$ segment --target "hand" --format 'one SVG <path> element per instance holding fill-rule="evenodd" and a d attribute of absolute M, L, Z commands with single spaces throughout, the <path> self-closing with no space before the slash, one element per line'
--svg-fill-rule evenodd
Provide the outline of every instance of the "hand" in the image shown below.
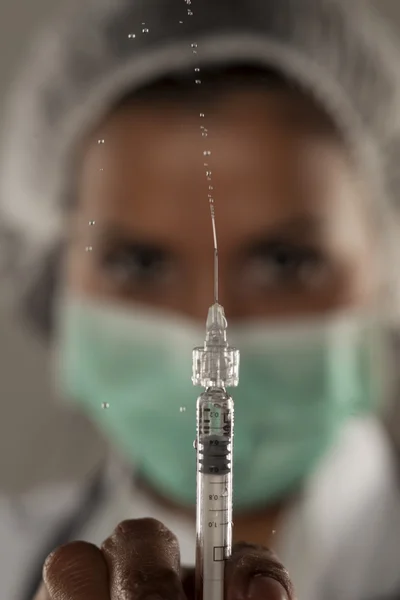
<path fill-rule="evenodd" d="M 74 542 L 61 547 L 53 552 L 45 562 L 43 573 L 43 583 L 34 600 L 194 600 L 194 571 L 181 571 L 179 549 L 177 539 L 163 524 L 153 519 L 123 521 L 100 548 L 85 542 Z M 226 566 L 226 600 L 294 600 L 293 590 L 286 570 L 269 550 L 245 544 L 241 544 L 235 547 L 233 554 Z"/>

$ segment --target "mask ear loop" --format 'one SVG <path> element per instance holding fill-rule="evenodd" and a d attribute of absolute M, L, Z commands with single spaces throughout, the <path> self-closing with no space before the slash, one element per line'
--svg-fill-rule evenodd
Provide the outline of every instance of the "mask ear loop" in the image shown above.
<path fill-rule="evenodd" d="M 63 248 L 59 247 L 48 255 L 43 263 L 37 275 L 28 287 L 24 290 L 20 304 L 21 312 L 24 319 L 47 341 L 49 342 L 54 332 L 55 324 L 55 303 L 60 280 L 60 271 L 62 260 Z"/>

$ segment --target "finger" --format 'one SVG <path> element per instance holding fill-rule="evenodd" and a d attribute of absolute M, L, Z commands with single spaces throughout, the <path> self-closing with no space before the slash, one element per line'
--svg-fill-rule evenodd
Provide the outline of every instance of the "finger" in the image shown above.
<path fill-rule="evenodd" d="M 184 594 L 180 578 L 180 558 L 179 547 L 176 537 L 161 523 L 153 519 L 141 519 L 122 522 L 104 543 L 102 548 L 108 567 L 110 575 L 110 592 L 111 600 L 117 600 L 122 597 L 126 600 L 135 600 L 154 597 L 165 600 L 172 598 L 176 600 L 184 600 Z"/>
<path fill-rule="evenodd" d="M 84 542 L 75 542 L 61 547 L 54 551 L 46 560 L 43 571 L 43 579 L 49 600 L 110 600 L 109 589 L 109 579 L 106 562 L 100 550 L 94 545 Z M 45 595 L 42 600 L 48 600 Z"/>
<path fill-rule="evenodd" d="M 39 588 L 34 597 L 33 600 L 51 600 L 51 599 L 46 589 L 44 582 L 43 581 Z"/>
<path fill-rule="evenodd" d="M 248 544 L 241 544 L 235 547 L 231 558 L 226 563 L 226 595 L 228 600 L 294 600 L 294 591 L 287 571 L 272 552 L 265 548 Z"/>

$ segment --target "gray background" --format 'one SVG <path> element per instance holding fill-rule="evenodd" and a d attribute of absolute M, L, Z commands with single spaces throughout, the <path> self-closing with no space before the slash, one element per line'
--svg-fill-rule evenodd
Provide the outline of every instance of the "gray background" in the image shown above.
<path fill-rule="evenodd" d="M 55 401 L 52 393 L 49 372 L 49 357 L 44 347 L 18 324 L 12 321 L 0 308 L 0 489 L 9 493 L 21 491 L 45 480 L 60 478 L 84 477 L 91 468 L 101 459 L 105 451 L 103 443 L 81 416 L 72 414 Z M 55 9 L 62 4 L 61 0 L 0 0 L 0 112 L 10 82 L 18 65 L 23 59 L 31 36 L 36 27 Z M 374 4 L 400 29 L 400 0 L 376 0 Z"/>
<path fill-rule="evenodd" d="M 104 447 L 99 438 L 81 415 L 75 415 L 55 401 L 49 374 L 49 356 L 44 346 L 4 312 L 0 301 L 0 491 L 8 493 L 19 492 L 47 480 L 83 477 L 104 455 Z M 24 56 L 34 31 L 53 10 L 62 5 L 62 0 L 0 0 L 0 116 L 2 112 L 7 88 Z"/>

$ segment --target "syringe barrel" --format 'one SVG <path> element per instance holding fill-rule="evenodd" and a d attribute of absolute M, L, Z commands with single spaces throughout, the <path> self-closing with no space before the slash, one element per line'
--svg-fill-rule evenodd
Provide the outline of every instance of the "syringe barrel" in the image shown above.
<path fill-rule="evenodd" d="M 210 388 L 197 399 L 197 436 L 196 440 L 197 458 L 197 498 L 196 589 L 196 600 L 224 600 L 224 579 L 225 561 L 231 555 L 232 543 L 232 464 L 234 408 L 232 399 L 224 389 Z"/>

